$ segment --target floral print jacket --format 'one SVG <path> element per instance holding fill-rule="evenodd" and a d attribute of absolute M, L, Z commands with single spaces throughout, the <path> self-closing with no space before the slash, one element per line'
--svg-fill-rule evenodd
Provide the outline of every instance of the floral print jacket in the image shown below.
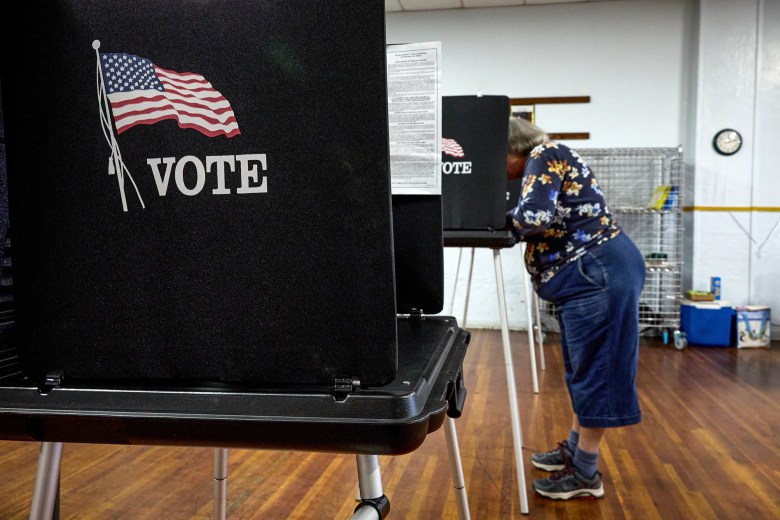
<path fill-rule="evenodd" d="M 538 286 L 547 282 L 564 266 L 576 260 L 590 249 L 618 235 L 621 231 L 607 208 L 603 194 L 592 172 L 575 151 L 560 143 L 547 142 L 532 149 L 524 167 L 522 193 L 517 205 L 506 216 L 516 239 L 526 242 L 525 262 L 534 284 Z"/>

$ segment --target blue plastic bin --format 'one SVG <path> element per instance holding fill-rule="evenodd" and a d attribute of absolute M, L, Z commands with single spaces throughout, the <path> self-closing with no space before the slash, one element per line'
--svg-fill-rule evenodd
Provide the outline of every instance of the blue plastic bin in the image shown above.
<path fill-rule="evenodd" d="M 693 302 L 681 304 L 680 310 L 681 324 L 681 331 L 685 332 L 688 345 L 718 347 L 730 347 L 733 343 L 733 338 L 735 311 L 731 306 L 708 303 Z"/>

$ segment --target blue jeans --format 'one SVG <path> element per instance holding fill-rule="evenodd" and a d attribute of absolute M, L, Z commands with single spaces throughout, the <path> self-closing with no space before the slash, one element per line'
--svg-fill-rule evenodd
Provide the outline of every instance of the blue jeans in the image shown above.
<path fill-rule="evenodd" d="M 536 289 L 541 298 L 554 304 L 558 313 L 565 370 L 565 379 L 574 411 L 581 425 L 590 428 L 613 427 L 635 424 L 641 421 L 636 382 L 638 364 L 639 318 L 639 299 L 644 283 L 646 270 L 643 257 L 635 245 L 624 232 L 614 238 L 590 250 L 577 260 L 562 269 L 546 283 Z"/>

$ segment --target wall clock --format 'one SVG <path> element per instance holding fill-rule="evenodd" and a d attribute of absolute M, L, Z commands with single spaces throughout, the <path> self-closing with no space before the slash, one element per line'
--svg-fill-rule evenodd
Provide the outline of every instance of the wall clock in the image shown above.
<path fill-rule="evenodd" d="M 720 130 L 716 133 L 713 139 L 713 148 L 720 154 L 726 156 L 732 155 L 738 152 L 742 145 L 742 137 L 740 133 L 733 129 L 728 128 Z"/>

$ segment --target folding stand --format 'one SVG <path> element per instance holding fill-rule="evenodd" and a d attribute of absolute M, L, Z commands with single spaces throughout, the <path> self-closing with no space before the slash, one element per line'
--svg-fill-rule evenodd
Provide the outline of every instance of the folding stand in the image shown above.
<path fill-rule="evenodd" d="M 545 370 L 545 364 L 543 346 L 543 337 L 541 328 L 540 307 L 539 298 L 531 289 L 528 277 L 525 277 L 525 288 L 527 320 L 529 324 L 528 331 L 529 348 L 531 356 L 531 365 L 532 381 L 534 393 L 539 393 L 538 378 L 535 356 L 535 343 L 538 343 L 541 368 Z M 466 327 L 474 260 L 475 246 L 472 245 L 466 289 L 463 317 L 463 326 Z M 450 303 L 450 313 L 452 315 L 458 282 L 463 246 L 456 246 L 460 248 L 457 261 L 453 286 L 453 291 Z M 455 231 L 447 231 L 445 245 L 449 245 L 448 242 L 460 239 L 452 235 L 457 233 L 464 234 L 465 232 Z M 499 281 L 497 277 L 497 291 L 499 284 L 503 284 L 503 280 Z M 477 232 L 466 232 L 473 235 Z M 523 243 L 523 253 L 525 248 Z M 481 247 L 491 247 L 482 245 Z"/>
<path fill-rule="evenodd" d="M 224 520 L 226 517 L 227 506 L 226 508 L 227 492 L 227 473 L 228 451 L 226 448 L 216 448 L 214 455 L 214 486 L 213 509 L 213 518 L 216 520 Z"/>
<path fill-rule="evenodd" d="M 546 370 L 544 348 L 544 338 L 540 313 L 541 304 L 539 297 L 534 291 L 531 291 L 529 282 L 527 276 L 526 281 L 526 298 L 532 300 L 534 312 L 533 328 L 539 349 L 539 359 L 542 370 Z M 525 250 L 525 244 L 523 244 L 523 254 Z"/>
<path fill-rule="evenodd" d="M 399 317 L 399 375 L 393 382 L 382 387 L 361 388 L 356 381 L 342 388 L 301 390 L 289 389 L 193 388 L 185 389 L 103 388 L 61 384 L 50 388 L 44 393 L 22 380 L 0 387 L 0 409 L 0 439 L 42 442 L 31 509 L 31 520 L 52 520 L 57 498 L 62 449 L 65 442 L 201 446 L 215 446 L 214 519 L 224 519 L 227 469 L 227 447 L 350 453 L 356 453 L 361 501 L 353 518 L 385 518 L 390 505 L 382 490 L 377 456 L 406 454 L 418 448 L 427 436 L 445 424 L 453 481 L 463 490 L 462 472 L 452 420 L 460 415 L 465 397 L 461 367 L 471 335 L 449 317 Z M 465 492 L 457 494 L 460 519 L 469 519 Z"/>
<path fill-rule="evenodd" d="M 33 498 L 31 506 L 30 519 L 50 519 L 55 518 L 55 504 L 58 494 L 61 459 L 63 446 L 63 442 L 43 442 L 40 449 Z"/>
<path fill-rule="evenodd" d="M 516 244 L 510 231 L 466 231 L 444 230 L 444 247 L 472 247 L 472 265 L 470 266 L 466 300 L 468 305 L 468 294 L 473 263 L 473 249 L 479 247 L 492 249 L 495 268 L 496 282 L 502 333 L 502 340 L 505 362 L 515 457 L 515 464 L 520 497 L 520 505 L 521 513 L 525 514 L 529 513 L 522 452 L 522 439 L 521 424 L 519 415 L 509 334 L 507 313 L 500 254 L 500 250 L 512 247 Z M 533 336 L 529 326 L 529 341 L 531 352 L 531 362 L 535 393 L 538 393 Z M 464 323 L 467 317 L 464 311 Z"/>
<path fill-rule="evenodd" d="M 59 442 L 42 442 L 30 517 L 30 520 L 49 520 L 59 517 L 55 511 L 55 503 L 58 492 L 58 481 L 63 443 Z M 383 493 L 378 457 L 377 455 L 356 455 L 361 502 L 352 517 L 353 520 L 382 520 L 390 510 L 389 500 Z M 224 520 L 226 516 L 227 449 L 219 448 L 215 450 L 215 478 L 213 519 Z M 458 500 L 459 519 L 468 519 L 468 508 L 464 513 Z"/>
<path fill-rule="evenodd" d="M 352 518 L 375 518 L 369 515 L 379 499 L 389 510 L 389 503 L 382 490 L 381 477 L 379 470 L 378 456 L 372 455 L 357 455 L 357 466 L 359 483 L 356 498 L 361 504 Z M 459 520 L 470 520 L 470 516 L 463 472 L 454 420 L 449 411 L 445 421 L 445 432 L 452 480 L 454 488 Z M 214 490 L 214 520 L 226 520 L 226 510 L 227 450 L 223 448 L 215 449 Z M 380 518 L 384 518 L 379 508 Z M 361 516 L 356 515 L 362 510 Z"/>

